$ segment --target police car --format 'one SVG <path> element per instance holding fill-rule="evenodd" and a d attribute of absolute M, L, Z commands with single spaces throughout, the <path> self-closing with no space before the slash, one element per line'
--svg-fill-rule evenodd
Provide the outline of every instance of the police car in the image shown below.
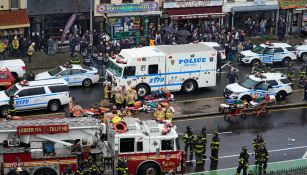
<path fill-rule="evenodd" d="M 8 115 L 8 105 L 10 97 L 14 95 L 15 105 L 16 111 L 20 111 L 37 109 L 46 108 L 53 112 L 58 111 L 62 105 L 67 105 L 70 100 L 70 95 L 66 80 L 61 79 L 49 79 L 51 80 L 29 81 L 22 81 L 12 86 L 8 89 L 4 91 L 0 91 L 0 113 L 3 117 Z"/>
<path fill-rule="evenodd" d="M 263 63 L 269 63 L 282 62 L 286 67 L 292 61 L 297 59 L 296 57 L 295 50 L 292 46 L 286 43 L 273 43 L 267 42 L 264 44 L 262 44 L 256 47 L 251 50 L 247 50 L 240 52 L 240 56 L 239 57 L 240 61 L 244 63 L 245 64 L 249 64 L 253 66 L 258 63 L 262 62 Z"/>
<path fill-rule="evenodd" d="M 263 96 L 266 94 L 273 95 L 275 96 L 277 100 L 281 100 L 285 99 L 286 96 L 292 93 L 292 89 L 291 84 L 289 80 L 286 76 L 281 73 L 263 73 L 265 74 L 260 74 L 252 75 L 248 76 L 248 78 L 242 82 L 236 83 L 231 84 L 227 85 L 224 91 L 224 97 L 226 98 L 235 99 L 239 99 L 243 100 L 250 101 L 252 100 L 252 96 L 256 95 Z"/>
<path fill-rule="evenodd" d="M 307 62 L 307 44 L 303 45 L 301 45 L 296 47 L 296 53 L 298 59 L 299 57 L 302 61 Z"/>
<path fill-rule="evenodd" d="M 99 76 L 98 71 L 96 68 L 79 65 L 73 64 L 65 64 L 61 66 L 59 66 L 49 71 L 37 74 L 35 77 L 35 80 L 53 79 L 62 78 L 66 81 L 68 82 L 68 86 L 83 86 L 88 87 L 99 82 Z"/>

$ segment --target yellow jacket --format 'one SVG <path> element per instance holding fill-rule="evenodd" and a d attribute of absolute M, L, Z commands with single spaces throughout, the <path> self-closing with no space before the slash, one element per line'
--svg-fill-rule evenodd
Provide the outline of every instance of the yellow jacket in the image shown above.
<path fill-rule="evenodd" d="M 4 42 L 0 42 L 0 53 L 3 53 L 5 51 L 6 47 L 6 46 Z"/>
<path fill-rule="evenodd" d="M 12 42 L 13 49 L 17 50 L 19 47 L 19 43 L 18 39 L 14 39 Z"/>
<path fill-rule="evenodd" d="M 34 48 L 31 44 L 28 49 L 28 55 L 32 56 L 34 51 Z"/>
<path fill-rule="evenodd" d="M 159 109 L 155 111 L 154 116 L 155 116 L 157 120 L 165 120 L 165 114 L 163 110 L 159 110 Z"/>

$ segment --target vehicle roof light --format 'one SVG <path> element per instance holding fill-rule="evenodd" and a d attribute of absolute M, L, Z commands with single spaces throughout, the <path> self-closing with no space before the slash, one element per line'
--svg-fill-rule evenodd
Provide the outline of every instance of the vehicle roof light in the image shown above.
<path fill-rule="evenodd" d="M 29 84 L 30 83 L 26 80 L 23 80 L 19 82 L 19 85 L 24 86 L 28 86 Z"/>

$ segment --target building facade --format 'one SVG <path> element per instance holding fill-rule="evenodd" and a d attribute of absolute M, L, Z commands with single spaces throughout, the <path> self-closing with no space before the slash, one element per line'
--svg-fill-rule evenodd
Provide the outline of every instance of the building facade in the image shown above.
<path fill-rule="evenodd" d="M 159 7 L 159 0 L 95 0 L 94 11 L 95 21 L 100 24 L 99 30 L 104 31 L 110 35 L 114 39 L 135 38 L 144 37 L 148 37 L 157 30 L 160 19 L 162 12 Z"/>
<path fill-rule="evenodd" d="M 28 34 L 28 29 L 30 25 L 30 24 L 26 8 L 27 8 L 27 1 L 25 0 L 1 0 L 0 3 L 0 37 L 11 37 L 17 35 L 22 35 L 27 36 Z"/>

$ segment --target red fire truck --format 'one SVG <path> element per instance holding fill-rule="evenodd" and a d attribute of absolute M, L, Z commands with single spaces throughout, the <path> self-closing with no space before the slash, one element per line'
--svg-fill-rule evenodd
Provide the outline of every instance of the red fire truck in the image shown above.
<path fill-rule="evenodd" d="M 95 155 L 99 168 L 104 169 L 105 174 L 116 174 L 115 169 L 119 158 L 126 160 L 128 167 L 128 174 L 139 174 L 137 175 L 150 174 L 157 175 L 171 171 L 177 174 L 183 174 L 185 170 L 185 165 L 184 154 L 179 148 L 178 135 L 174 127 L 166 126 L 153 120 L 143 121 L 133 118 L 124 118 L 124 124 L 125 132 L 119 131 L 117 124 L 108 123 L 107 126 L 96 119 L 88 117 L 82 118 L 58 118 L 18 120 L 2 121 L 0 128 L 0 166 L 2 175 L 61 175 L 67 166 L 75 172 L 82 160 L 87 159 L 90 154 Z M 112 162 L 110 166 L 106 166 L 105 160 Z"/>

